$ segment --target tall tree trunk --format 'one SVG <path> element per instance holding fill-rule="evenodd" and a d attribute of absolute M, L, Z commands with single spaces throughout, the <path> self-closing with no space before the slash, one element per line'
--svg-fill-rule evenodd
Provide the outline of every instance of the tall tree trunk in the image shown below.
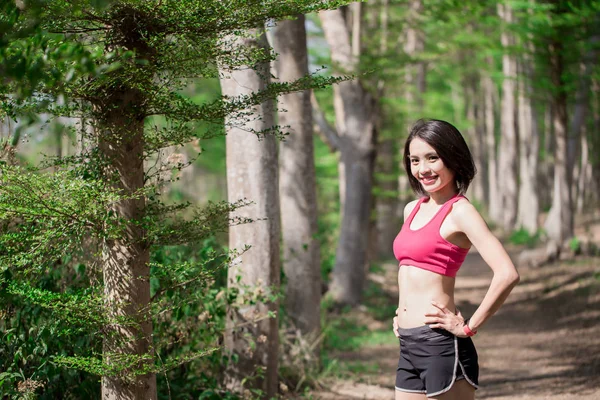
<path fill-rule="evenodd" d="M 228 287 L 238 289 L 242 298 L 250 293 L 269 293 L 270 287 L 279 287 L 280 271 L 279 239 L 280 235 L 280 214 L 278 190 L 277 142 L 275 136 L 258 137 L 252 133 L 271 128 L 274 123 L 274 107 L 270 101 L 247 111 L 256 117 L 238 121 L 235 117 L 226 117 L 226 154 L 228 202 L 234 202 L 246 198 L 254 203 L 235 212 L 235 216 L 250 218 L 256 222 L 229 227 L 229 248 L 239 250 L 250 244 L 250 249 L 237 258 L 228 272 Z M 230 389 L 238 392 L 243 390 L 242 380 L 252 377 L 248 385 L 263 389 L 268 399 L 276 395 L 278 383 L 277 378 L 278 318 L 267 318 L 269 312 L 278 312 L 278 302 L 259 302 L 254 304 L 246 302 L 229 310 L 226 324 L 225 347 L 231 357 L 225 373 L 225 384 Z M 232 97 L 249 94 L 266 88 L 270 74 L 268 63 L 261 63 L 252 68 L 240 69 L 230 72 L 221 70 L 220 81 L 223 95 Z M 235 46 L 241 46 L 268 49 L 264 28 L 252 32 L 254 38 L 231 38 Z M 255 378 L 258 369 L 262 369 L 264 378 Z"/>
<path fill-rule="evenodd" d="M 579 159 L 582 154 L 582 150 L 581 146 L 582 140 L 582 132 L 584 128 L 589 107 L 589 95 L 590 91 L 591 75 L 594 66 L 597 62 L 598 50 L 598 45 L 600 41 L 600 36 L 595 35 L 590 38 L 589 47 L 583 58 L 581 69 L 573 116 L 568 136 L 567 147 L 567 163 L 568 167 L 567 171 L 571 174 L 571 182 L 579 182 L 579 175 L 585 172 L 586 165 L 580 163 Z M 572 187 L 572 192 L 571 196 L 574 201 L 578 198 L 579 185 L 575 184 Z"/>
<path fill-rule="evenodd" d="M 591 161 L 589 156 L 590 152 L 589 147 L 586 129 L 583 129 L 581 137 L 581 171 L 578 176 L 577 186 L 578 186 L 576 202 L 576 210 L 577 214 L 582 214 L 585 203 L 586 197 L 589 192 L 593 193 L 592 166 Z"/>
<path fill-rule="evenodd" d="M 336 125 L 340 140 L 341 159 L 344 165 L 345 196 L 339 243 L 336 252 L 336 258 L 330 290 L 335 301 L 341 304 L 357 305 L 360 301 L 364 282 L 366 257 L 368 242 L 372 181 L 375 147 L 375 130 L 371 119 L 372 99 L 362 86 L 360 80 L 343 82 L 334 86 L 334 104 L 336 116 Z M 342 11 L 338 9 L 319 13 L 336 71 L 343 73 L 358 73 L 358 58 L 353 55 L 350 40 L 350 34 L 344 21 Z"/>
<path fill-rule="evenodd" d="M 510 54 L 513 43 L 513 39 L 510 33 L 505 28 L 501 35 L 502 46 L 504 47 L 504 53 L 502 58 L 503 72 L 504 77 L 502 87 L 501 126 L 501 132 L 499 162 L 499 180 L 502 214 L 502 227 L 507 231 L 514 229 L 516 223 L 518 194 L 516 168 L 518 147 L 517 142 L 517 135 L 515 127 L 515 100 L 516 66 L 515 57 Z M 498 3 L 498 13 L 505 24 L 511 24 L 513 20 L 512 9 L 507 5 Z"/>
<path fill-rule="evenodd" d="M 480 149 L 481 159 L 477 179 L 481 181 L 482 193 L 482 197 L 481 199 L 482 205 L 487 206 L 489 203 L 488 156 L 486 129 L 485 90 L 479 86 L 476 90 L 476 100 L 478 103 L 476 110 L 476 120 L 475 125 Z M 484 79 L 480 74 L 479 80 L 481 85 Z"/>
<path fill-rule="evenodd" d="M 495 129 L 495 95 L 496 87 L 488 73 L 483 78 L 484 101 L 485 107 L 485 138 L 487 158 L 487 184 L 489 192 L 488 213 L 492 221 L 499 222 L 501 218 L 501 203 L 498 182 Z M 487 61 L 491 64 L 491 60 Z"/>
<path fill-rule="evenodd" d="M 397 153 L 396 139 L 378 135 L 376 170 L 379 178 L 376 184 L 381 193 L 375 198 L 376 204 L 376 254 L 381 257 L 389 257 L 393 240 L 398 233 L 399 217 L 398 184 L 394 170 L 395 157 Z M 389 12 L 389 0 L 381 0 L 381 10 L 379 14 L 381 37 L 380 42 L 379 55 L 384 58 L 388 50 Z M 379 99 L 385 95 L 385 81 L 381 78 L 377 83 Z M 382 129 L 383 110 L 379 106 L 377 129 L 380 133 Z"/>
<path fill-rule="evenodd" d="M 532 102 L 533 92 L 531 85 L 532 76 L 531 69 L 531 60 L 529 56 L 524 56 L 521 65 L 521 72 L 518 84 L 518 116 L 519 138 L 519 184 L 518 225 L 524 228 L 531 233 L 535 233 L 538 229 L 539 206 L 538 189 L 538 166 L 539 144 L 539 135 Z"/>
<path fill-rule="evenodd" d="M 587 142 L 590 148 L 589 152 L 590 158 L 588 165 L 590 165 L 590 186 L 589 190 L 590 196 L 590 203 L 596 206 L 600 203 L 600 135 L 596 134 L 600 131 L 600 84 L 597 79 L 593 78 L 591 87 L 592 91 L 592 132 L 587 135 Z"/>
<path fill-rule="evenodd" d="M 378 177 L 377 186 L 379 190 L 379 194 L 376 199 L 376 212 L 377 218 L 376 222 L 377 238 L 377 255 L 384 257 L 389 257 L 392 247 L 392 243 L 399 230 L 398 205 L 398 182 L 395 177 L 394 170 L 395 156 L 398 150 L 394 140 L 388 139 L 379 142 L 377 152 L 377 163 Z"/>
<path fill-rule="evenodd" d="M 539 190 L 540 208 L 543 209 L 550 209 L 552 202 L 552 196 L 554 177 L 554 160 L 555 138 L 553 124 L 554 113 L 552 109 L 553 105 L 551 97 L 547 99 L 548 104 L 544 112 L 544 127 L 543 134 L 544 144 L 543 149 L 544 157 L 539 169 L 540 169 L 540 181 Z"/>
<path fill-rule="evenodd" d="M 423 10 L 422 0 L 411 0 L 409 3 L 408 18 L 412 23 L 407 25 L 403 33 L 403 49 L 407 56 L 411 58 L 409 62 L 405 67 L 405 79 L 403 93 L 407 105 L 406 116 L 406 131 L 418 119 L 422 117 L 424 102 L 423 96 L 426 84 L 426 66 L 424 62 L 417 62 L 416 60 L 420 55 L 424 48 L 424 33 L 413 27 L 414 22 L 418 20 Z M 398 215 L 403 216 L 403 211 L 406 205 L 412 199 L 412 191 L 404 169 L 403 161 L 400 159 L 398 182 Z"/>
<path fill-rule="evenodd" d="M 476 168 L 479 173 L 483 170 L 484 158 L 484 147 L 482 137 L 482 133 L 478 131 L 478 114 L 482 112 L 478 107 L 476 83 L 479 79 L 474 73 L 466 78 L 465 86 L 466 116 L 470 126 L 467 130 L 467 136 L 469 140 L 470 150 L 471 150 Z M 473 198 L 480 202 L 484 202 L 484 181 L 478 177 L 473 182 L 471 188 L 473 194 Z"/>
<path fill-rule="evenodd" d="M 568 124 L 566 87 L 563 76 L 564 72 L 563 45 L 560 41 L 554 41 L 549 44 L 550 56 L 550 75 L 554 86 L 553 103 L 553 123 L 555 140 L 554 165 L 554 179 L 552 205 L 545 224 L 545 229 L 549 238 L 561 244 L 565 240 L 573 236 L 573 213 L 570 176 L 567 170 L 567 130 Z"/>
<path fill-rule="evenodd" d="M 320 256 L 319 244 L 315 237 L 317 230 L 317 208 L 311 102 L 309 90 L 280 96 L 279 100 L 280 108 L 286 111 L 279 112 L 279 124 L 288 127 L 290 134 L 280 145 L 280 184 L 279 188 L 281 207 L 283 250 L 283 266 L 287 280 L 285 301 L 287 311 L 293 323 L 304 334 L 318 335 L 320 330 L 320 311 L 321 289 Z M 279 54 L 276 64 L 276 71 L 280 81 L 284 82 L 293 81 L 308 74 L 308 61 L 304 15 L 299 15 L 296 20 L 279 21 L 274 36 L 274 50 Z"/>
<path fill-rule="evenodd" d="M 423 101 L 423 94 L 425 90 L 426 70 L 425 62 L 415 60 L 424 51 L 424 33 L 414 28 L 412 24 L 417 21 L 423 10 L 423 5 L 421 0 L 411 0 L 409 4 L 409 15 L 408 17 L 411 22 L 407 27 L 405 31 L 404 50 L 407 56 L 411 58 L 405 69 L 405 96 L 409 110 L 409 114 L 413 112 L 418 115 L 423 111 L 424 102 Z"/>
<path fill-rule="evenodd" d="M 109 331 L 104 340 L 103 351 L 104 362 L 108 364 L 122 363 L 122 357 L 128 355 L 141 358 L 130 368 L 140 370 L 153 365 L 152 332 L 152 318 L 147 314 L 150 301 L 149 266 L 149 247 L 144 238 L 144 230 L 140 223 L 145 213 L 145 197 L 138 193 L 144 186 L 143 149 L 144 145 L 143 118 L 133 115 L 127 111 L 141 108 L 140 95 L 131 89 L 123 95 L 122 102 L 104 112 L 100 120 L 99 150 L 110 160 L 110 166 L 107 170 L 108 178 L 116 190 L 125 195 L 138 195 L 133 198 L 117 202 L 113 207 L 113 212 L 126 223 L 123 238 L 106 240 L 103 247 L 103 274 L 105 299 L 108 316 L 113 323 L 107 328 Z M 148 373 L 129 380 L 108 376 L 102 377 L 102 400 L 134 400 L 157 399 L 156 374 Z"/>

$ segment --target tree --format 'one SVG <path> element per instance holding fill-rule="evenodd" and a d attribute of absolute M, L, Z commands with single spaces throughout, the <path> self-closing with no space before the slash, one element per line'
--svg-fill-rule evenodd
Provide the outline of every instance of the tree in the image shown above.
<path fill-rule="evenodd" d="M 485 125 L 485 140 L 487 160 L 487 183 L 489 194 L 488 211 L 490 218 L 494 221 L 500 221 L 501 217 L 501 206 L 498 179 L 497 157 L 495 131 L 496 123 L 495 112 L 494 110 L 497 103 L 496 98 L 497 96 L 495 84 L 487 71 L 483 78 L 483 86 Z M 488 59 L 488 66 L 492 61 Z"/>
<path fill-rule="evenodd" d="M 517 155 L 515 149 L 517 149 L 517 137 L 515 121 L 516 66 L 516 61 L 511 49 L 514 45 L 514 40 L 510 32 L 506 28 L 502 33 L 502 44 L 504 51 L 502 59 L 503 81 L 502 85 L 501 128 L 501 133 L 498 166 L 500 172 L 499 180 L 502 214 L 502 226 L 507 231 L 512 230 L 516 224 L 518 192 L 516 167 Z M 498 14 L 506 26 L 513 23 L 513 11 L 508 4 L 498 3 Z"/>
<path fill-rule="evenodd" d="M 370 116 L 372 108 L 372 98 L 362 85 L 360 78 L 334 85 L 334 105 L 336 113 L 336 129 L 339 137 L 341 160 L 344 167 L 340 186 L 345 187 L 340 238 L 336 253 L 336 260 L 332 276 L 330 291 L 335 301 L 341 304 L 355 305 L 359 303 L 364 283 L 366 258 L 368 241 L 372 180 L 375 151 L 374 125 Z M 338 74 L 353 74 L 359 72 L 359 53 L 360 45 L 351 42 L 351 37 L 361 37 L 358 35 L 352 36 L 345 21 L 343 9 L 319 12 L 326 39 L 329 45 L 334 70 Z"/>
<path fill-rule="evenodd" d="M 550 239 L 561 245 L 563 241 L 573 236 L 573 211 L 571 191 L 571 175 L 568 170 L 567 159 L 568 118 L 567 113 L 567 90 L 565 78 L 565 68 L 566 68 L 564 35 L 566 31 L 562 18 L 566 12 L 565 5 L 557 4 L 551 15 L 553 26 L 547 41 L 549 60 L 549 69 L 552 86 L 552 104 L 553 116 L 552 123 L 554 130 L 555 145 L 554 150 L 554 169 L 552 205 L 545 223 L 544 227 Z"/>
<path fill-rule="evenodd" d="M 25 256 L 36 274 L 29 273 L 30 265 L 19 262 L 24 271 L 21 277 L 14 268 L 12 277 L 29 280 L 25 286 L 14 283 L 15 294 L 40 293 L 50 299 L 57 294 L 37 288 L 39 278 L 59 259 L 75 251 L 87 235 L 101 245 L 102 261 L 99 275 L 91 278 L 88 302 L 68 302 L 70 308 L 91 319 L 84 324 L 90 332 L 100 332 L 103 345 L 102 360 L 98 359 L 92 347 L 87 355 L 57 358 L 61 365 L 79 368 L 102 376 L 102 394 L 104 398 L 156 398 L 156 372 L 206 354 L 206 349 L 158 367 L 153 356 L 161 350 L 153 337 L 152 321 L 163 320 L 164 308 L 172 310 L 184 304 L 169 304 L 164 292 L 181 292 L 204 284 L 208 272 L 189 263 L 177 266 L 171 273 L 159 263 L 153 265 L 155 275 L 151 276 L 150 261 L 151 249 L 161 246 L 189 244 L 233 224 L 249 222 L 248 218 L 229 214 L 247 202 L 219 204 L 188 212 L 192 217 L 184 218 L 181 211 L 190 208 L 186 204 L 166 205 L 161 201 L 159 190 L 149 183 L 157 172 L 144 167 L 144 161 L 163 148 L 222 133 L 222 121 L 247 121 L 247 109 L 264 103 L 282 93 L 319 87 L 337 80 L 308 76 L 291 83 L 264 86 L 262 91 L 224 97 L 207 104 L 196 104 L 179 91 L 193 79 L 218 77 L 216 62 L 234 69 L 246 65 L 262 65 L 272 60 L 271 52 L 235 46 L 235 34 L 245 37 L 244 30 L 254 28 L 267 20 L 338 6 L 338 2 L 302 1 L 249 5 L 245 2 L 185 1 L 175 5 L 159 1 L 115 1 L 98 8 L 91 7 L 87 1 L 62 2 L 57 0 L 44 3 L 39 14 L 41 37 L 49 37 L 44 46 L 33 47 L 37 58 L 50 61 L 40 70 L 47 79 L 26 82 L 28 90 L 35 90 L 36 97 L 3 96 L 3 106 L 14 114 L 32 109 L 88 120 L 95 129 L 81 131 L 96 135 L 89 141 L 98 145 L 82 155 L 58 161 L 65 171 L 61 176 L 24 174 L 30 186 L 39 179 L 45 186 L 43 191 L 25 191 L 26 186 L 9 184 L 19 179 L 19 171 L 13 174 L 3 173 L 2 199 L 5 203 L 2 219 L 6 227 L 1 238 L 9 252 L 3 256 L 3 271 Z M 44 58 L 44 53 L 62 52 L 65 48 L 81 49 L 90 68 L 84 68 L 69 58 Z M 30 243 L 40 236 L 27 237 L 27 232 L 37 232 L 53 242 L 42 250 Z M 78 202 L 66 201 L 58 189 L 70 181 L 78 191 L 70 195 Z M 16 78 L 3 87 L 7 93 L 18 93 L 25 85 Z M 145 126 L 149 116 L 164 116 L 166 124 Z M 151 296 L 151 278 L 157 279 L 162 286 Z M 63 107 L 52 101 L 65 94 L 68 101 Z M 23 42 L 36 44 L 39 37 L 24 36 Z M 197 131 L 195 121 L 205 121 L 205 130 Z M 274 138 L 268 135 L 261 143 L 274 145 Z M 274 228 L 267 234 L 278 239 L 278 230 Z M 263 134 L 278 132 L 271 124 Z M 65 203 L 65 207 L 54 209 L 47 205 Z M 36 294 L 32 299 L 51 307 Z M 43 192 L 47 201 L 34 200 Z M 275 319 L 262 322 L 276 327 Z M 276 346 L 276 336 L 266 345 Z M 275 162 L 265 168 L 277 170 Z M 21 196 L 11 191 L 21 187 Z M 14 242 L 19 235 L 29 239 Z M 265 298 L 257 293 L 256 302 Z M 273 379 L 268 390 L 273 393 Z M 6 221 L 20 221 L 12 225 Z"/>
<path fill-rule="evenodd" d="M 518 65 L 520 70 L 518 84 L 517 116 L 519 151 L 519 190 L 517 224 L 532 234 L 536 233 L 539 227 L 538 219 L 540 210 L 538 192 L 539 188 L 538 181 L 538 161 L 540 148 L 537 118 L 533 102 L 534 95 L 533 86 L 534 55 L 535 49 L 531 41 L 532 34 L 528 33 L 523 39 L 524 52 Z M 528 15 L 532 14 L 531 10 Z"/>
<path fill-rule="evenodd" d="M 287 312 L 293 324 L 304 335 L 318 336 L 320 329 L 321 279 L 319 246 L 315 236 L 317 232 L 317 212 L 311 100 L 309 91 L 280 96 L 278 121 L 290 134 L 281 142 L 279 154 L 280 162 L 280 194 L 282 227 L 283 265 L 287 282 L 285 295 Z M 305 18 L 302 14 L 293 19 L 279 22 L 275 30 L 273 48 L 279 54 L 276 63 L 276 73 L 280 81 L 286 82 L 294 81 L 308 74 L 308 57 L 306 39 Z"/>
<path fill-rule="evenodd" d="M 228 287 L 238 288 L 241 293 L 250 292 L 268 293 L 279 289 L 280 263 L 279 253 L 280 215 L 278 191 L 277 148 L 276 138 L 272 135 L 260 136 L 274 127 L 274 110 L 272 102 L 267 101 L 248 110 L 249 119 L 226 118 L 227 142 L 227 168 L 228 196 L 230 203 L 242 198 L 251 199 L 254 204 L 239 212 L 238 216 L 258 220 L 252 226 L 246 225 L 232 227 L 229 232 L 229 244 L 231 248 L 241 249 L 248 244 L 252 247 L 238 258 L 229 272 Z M 226 384 L 229 389 L 239 392 L 243 390 L 243 380 L 254 375 L 257 368 L 264 368 L 264 382 L 254 382 L 252 386 L 263 389 L 269 398 L 277 393 L 278 318 L 271 316 L 278 310 L 278 300 L 248 305 L 230 311 L 225 339 L 225 345 L 230 356 L 236 356 L 237 360 L 231 360 L 226 371 Z M 221 75 L 220 79 L 223 96 L 249 95 L 265 90 L 269 83 L 269 63 L 264 61 L 259 64 Z M 269 48 L 263 28 L 248 31 L 248 38 L 233 38 L 233 45 L 268 53 Z"/>

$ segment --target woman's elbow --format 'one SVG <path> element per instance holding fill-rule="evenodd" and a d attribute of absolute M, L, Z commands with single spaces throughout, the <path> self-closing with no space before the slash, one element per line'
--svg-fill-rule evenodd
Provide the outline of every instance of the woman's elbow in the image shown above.
<path fill-rule="evenodd" d="M 511 288 L 512 288 L 518 284 L 520 280 L 520 275 L 512 265 L 511 268 L 507 268 L 502 271 L 498 275 L 499 280 L 504 284 L 502 285 Z"/>
<path fill-rule="evenodd" d="M 512 288 L 518 284 L 520 280 L 520 276 L 516 269 L 512 268 L 512 270 L 506 272 L 506 273 L 503 280 L 508 284 L 506 285 Z"/>

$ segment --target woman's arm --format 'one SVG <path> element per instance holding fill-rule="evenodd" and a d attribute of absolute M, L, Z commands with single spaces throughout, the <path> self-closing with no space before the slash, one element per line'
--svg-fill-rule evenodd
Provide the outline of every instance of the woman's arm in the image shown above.
<path fill-rule="evenodd" d="M 493 271 L 493 277 L 487 293 L 479 306 L 468 322 L 469 328 L 474 331 L 483 325 L 502 305 L 515 285 L 519 282 L 519 274 L 506 251 L 500 242 L 490 231 L 487 225 L 479 213 L 471 203 L 461 201 L 461 204 L 455 204 L 452 217 L 456 225 L 468 238 L 478 251 L 483 259 Z"/>
<path fill-rule="evenodd" d="M 453 204 L 453 209 L 449 216 L 459 232 L 463 232 L 474 246 L 493 272 L 493 276 L 488 290 L 480 305 L 468 321 L 468 326 L 474 332 L 485 323 L 502 305 L 515 285 L 519 282 L 519 275 L 514 265 L 501 243 L 490 231 L 486 223 L 472 204 L 466 201 Z M 455 315 L 442 305 L 432 301 L 432 305 L 439 309 L 434 313 L 426 314 L 426 322 L 432 327 L 443 328 L 460 337 L 466 336 L 463 330 L 463 318 L 461 314 Z"/>

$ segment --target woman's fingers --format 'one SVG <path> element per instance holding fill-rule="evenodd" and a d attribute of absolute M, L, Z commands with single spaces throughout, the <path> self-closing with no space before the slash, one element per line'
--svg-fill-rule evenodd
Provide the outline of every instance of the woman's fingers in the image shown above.
<path fill-rule="evenodd" d="M 444 323 L 444 319 L 437 317 L 428 317 L 427 319 L 426 317 L 424 323 L 427 325 L 437 323 Z"/>
<path fill-rule="evenodd" d="M 431 311 L 424 314 L 427 318 L 427 316 L 432 317 L 444 317 L 444 313 L 441 312 L 436 310 L 437 311 Z"/>
<path fill-rule="evenodd" d="M 398 324 L 397 317 L 394 317 L 393 320 L 393 331 L 396 337 L 399 337 L 398 330 Z"/>

